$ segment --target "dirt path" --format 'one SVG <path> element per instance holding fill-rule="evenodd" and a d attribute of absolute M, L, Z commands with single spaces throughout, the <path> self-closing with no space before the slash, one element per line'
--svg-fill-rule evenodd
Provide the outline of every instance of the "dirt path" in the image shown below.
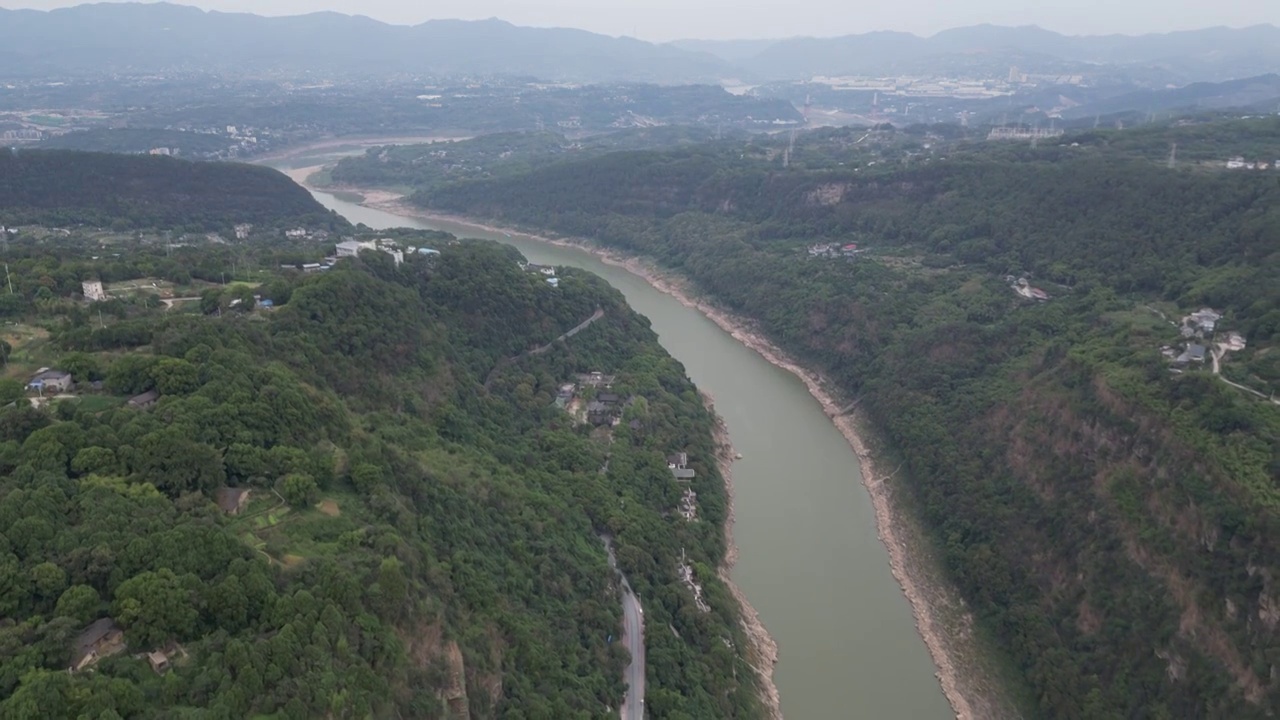
<path fill-rule="evenodd" d="M 597 321 L 604 317 L 605 311 L 601 308 L 597 308 L 589 318 L 568 331 L 562 334 L 550 342 L 542 346 L 500 362 L 491 370 L 483 386 L 488 390 L 495 377 L 497 372 L 501 369 L 517 362 L 524 357 L 540 355 L 548 351 L 557 343 L 568 339 L 584 330 Z"/>

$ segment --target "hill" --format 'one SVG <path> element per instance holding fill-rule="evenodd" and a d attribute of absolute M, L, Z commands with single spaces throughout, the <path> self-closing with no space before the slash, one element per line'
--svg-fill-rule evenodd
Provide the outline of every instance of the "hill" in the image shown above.
<path fill-rule="evenodd" d="M 862 141 L 883 130 L 822 134 L 822 148 L 796 147 L 793 165 L 783 168 L 781 147 L 758 143 L 616 154 L 540 168 L 519 176 L 436 187 L 415 196 L 423 206 L 591 239 L 622 253 L 644 256 L 688 277 L 708 298 L 756 323 L 775 343 L 822 373 L 850 399 L 903 462 L 891 492 L 929 528 L 947 571 L 1010 670 L 1008 681 L 1026 717 L 1266 717 L 1280 700 L 1274 627 L 1280 552 L 1280 409 L 1272 400 L 1280 389 L 1280 290 L 1272 280 L 1280 269 L 1280 186 L 1272 173 L 1227 171 L 1224 164 L 1184 164 L 1175 169 L 1141 155 L 1144 139 L 1105 134 L 1073 147 L 1071 137 L 1046 147 L 970 142 L 931 148 L 909 137 L 870 161 Z M 1247 123 L 1188 127 L 1190 144 L 1221 149 L 1249 141 Z"/>
<path fill-rule="evenodd" d="M 14 225 L 35 224 L 58 226 L 82 224 L 123 229 L 186 229 L 192 231 L 224 231 L 239 223 L 281 228 L 301 225 L 329 229 L 348 227 L 346 221 L 323 208 L 310 194 L 274 169 L 243 164 L 190 162 L 162 156 L 109 154 L 56 150 L 0 152 L 0 224 Z"/>
<path fill-rule="evenodd" d="M 54 149 L 117 153 L 146 154 L 155 149 L 164 149 L 170 156 L 194 160 L 225 159 L 240 150 L 235 140 L 214 134 L 172 130 L 141 128 L 101 128 L 71 132 L 47 138 L 40 143 L 40 149 Z"/>
<path fill-rule="evenodd" d="M 34 717 L 605 717 L 625 696 L 620 583 L 601 538 L 611 536 L 619 567 L 642 599 L 648 623 L 647 706 L 674 716 L 752 718 L 761 715 L 735 602 L 713 572 L 724 555 L 727 497 L 714 461 L 713 419 L 679 365 L 664 353 L 651 329 L 605 282 L 586 273 L 560 269 L 558 288 L 520 267 L 519 253 L 492 243 L 460 243 L 443 234 L 393 231 L 372 235 L 439 249 L 439 254 L 409 253 L 401 264 L 375 249 L 318 274 L 276 270 L 285 256 L 315 260 L 333 248 L 283 242 L 191 245 L 172 251 L 122 240 L 118 257 L 96 258 L 93 237 L 42 239 L 21 234 L 7 243 L 16 291 L 3 296 L 6 365 L 0 396 L 0 630 L 0 717 Z M 594 426 L 585 419 L 585 404 L 605 391 L 582 383 L 568 408 L 556 404 L 562 386 L 595 369 L 611 375 L 618 427 Z M 695 464 L 699 523 L 687 523 L 673 512 L 683 496 L 664 459 L 679 449 Z M 30 396 L 22 391 L 29 375 L 45 365 L 67 371 L 76 386 Z M 701 611 L 676 572 L 681 551 L 689 552 L 710 609 Z M 185 272 L 226 266 L 239 259 L 237 283 L 203 283 Z M 165 282 L 200 300 L 165 309 L 150 289 Z M 101 278 L 111 296 L 86 308 L 80 278 Z M 597 319 L 565 342 L 555 339 L 592 316 Z"/>

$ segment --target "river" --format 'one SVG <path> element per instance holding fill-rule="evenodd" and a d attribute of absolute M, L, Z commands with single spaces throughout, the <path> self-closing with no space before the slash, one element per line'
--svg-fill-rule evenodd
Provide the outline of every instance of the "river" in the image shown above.
<path fill-rule="evenodd" d="M 886 550 L 878 539 L 873 507 L 861 479 L 858 458 L 802 382 L 743 345 L 696 310 L 651 287 L 646 281 L 587 252 L 447 222 L 427 222 L 371 209 L 313 190 L 318 201 L 354 222 L 375 228 L 408 227 L 446 231 L 461 237 L 488 238 L 515 246 L 533 263 L 579 267 L 600 275 L 624 294 L 631 307 L 649 318 L 667 352 L 682 362 L 693 382 L 712 395 L 741 459 L 733 465 L 736 522 L 732 533 L 741 553 L 732 576 L 757 611 L 781 651 L 774 677 L 788 720 L 879 719 L 925 720 L 955 717 L 934 676 L 935 668 L 915 627 L 910 607 L 890 570 Z"/>

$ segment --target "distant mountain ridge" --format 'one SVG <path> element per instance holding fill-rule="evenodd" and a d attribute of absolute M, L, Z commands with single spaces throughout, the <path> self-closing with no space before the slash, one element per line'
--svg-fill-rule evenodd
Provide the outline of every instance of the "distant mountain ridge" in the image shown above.
<path fill-rule="evenodd" d="M 434 20 L 415 26 L 391 25 L 365 17 L 326 12 L 284 17 L 206 11 L 176 4 L 103 3 L 46 11 L 0 9 L 0 74 L 15 76 L 109 72 L 225 71 L 335 75 L 522 76 L 554 81 L 691 83 L 736 78 L 752 82 L 809 79 L 816 75 L 920 73 L 1007 73 L 1011 65 L 1030 73 L 1120 72 L 1140 76 L 1147 86 L 1230 80 L 1280 71 L 1280 27 L 1261 25 L 1239 29 L 1221 28 L 1135 36 L 1069 36 L 1036 27 L 972 26 L 948 30 L 926 38 L 902 32 L 876 32 L 839 37 L 720 41 L 687 40 L 660 44 L 572 29 L 519 27 L 497 19 L 476 21 Z"/>
<path fill-rule="evenodd" d="M 495 19 L 479 21 L 435 20 L 411 27 L 391 25 L 363 17 L 326 12 L 284 17 L 264 17 L 241 13 L 206 12 L 196 8 L 171 4 L 105 3 L 47 11 L 0 10 L 0 68 L 11 73 L 150 72 L 175 70 L 348 73 L 357 74 L 518 75 L 551 80 L 680 82 L 713 81 L 726 74 L 727 64 L 715 57 L 627 38 L 615 38 L 572 29 L 525 28 Z"/>
<path fill-rule="evenodd" d="M 1238 29 L 1220 27 L 1189 31 L 1140 35 L 1068 36 L 1034 26 L 1010 27 L 978 25 L 947 30 L 926 38 L 907 33 L 882 31 L 828 38 L 802 37 L 769 41 L 715 41 L 683 40 L 670 43 L 674 47 L 709 54 L 740 65 L 751 74 L 771 81 L 815 76 L 893 73 L 962 62 L 971 64 L 975 57 L 986 59 L 994 70 L 1013 62 L 1025 63 L 1018 68 L 1024 72 L 1096 69 L 1099 64 L 1123 67 L 1154 66 L 1185 82 L 1227 80 L 1280 71 L 1280 26 L 1260 25 Z"/>

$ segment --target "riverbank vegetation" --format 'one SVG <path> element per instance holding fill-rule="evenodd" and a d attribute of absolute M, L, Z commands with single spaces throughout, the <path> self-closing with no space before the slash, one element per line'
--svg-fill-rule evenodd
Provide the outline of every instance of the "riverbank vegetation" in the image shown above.
<path fill-rule="evenodd" d="M 516 251 L 490 243 L 460 243 L 440 234 L 398 232 L 396 239 L 440 249 L 440 255 L 410 254 L 398 265 L 387 252 L 370 251 L 314 274 L 278 269 L 288 255 L 303 260 L 332 251 L 274 241 L 179 248 L 117 241 L 107 258 L 93 237 L 11 238 L 15 291 L 6 297 L 4 406 L 0 411 L 0 617 L 0 717 L 401 717 L 606 718 L 624 698 L 621 605 L 601 536 L 612 536 L 620 567 L 644 602 L 647 621 L 647 708 L 654 717 L 759 717 L 762 713 L 736 604 L 714 572 L 725 554 L 726 494 L 714 461 L 713 420 L 680 366 L 615 290 L 588 273 L 561 269 L 558 288 L 521 269 Z M 615 376 L 612 392 L 630 400 L 613 428 L 594 428 L 554 404 L 561 385 L 596 369 Z M 81 280 L 103 279 L 110 289 L 128 277 L 154 277 L 165 290 L 194 291 L 198 299 L 166 309 L 155 287 L 88 304 L 78 296 Z M 701 522 L 687 523 L 675 512 L 682 494 L 664 458 L 677 450 L 689 453 Z M 29 377 L 45 366 L 70 372 L 74 388 L 22 392 Z M 700 611 L 676 573 L 682 551 L 694 564 L 710 611 Z M 236 259 L 242 279 L 227 285 L 200 280 Z M 86 634 L 98 620 L 123 631 L 123 650 L 110 633 Z M 602 317 L 566 341 L 552 341 L 599 310 Z"/>
<path fill-rule="evenodd" d="M 1026 714 L 1045 717 L 1264 717 L 1280 700 L 1280 645 L 1275 641 L 1280 573 L 1280 409 L 1269 399 L 1280 387 L 1275 361 L 1280 332 L 1280 186 L 1274 174 L 1199 165 L 1170 168 L 1143 156 L 1149 137 L 1129 152 L 1109 152 L 1115 137 L 1025 145 L 945 144 L 935 133 L 908 134 L 882 129 L 823 131 L 793 147 L 778 139 L 660 151 L 617 153 L 500 178 L 433 187 L 411 198 L 422 207 L 581 237 L 682 273 L 724 308 L 754 320 L 780 347 L 824 373 L 904 453 L 903 484 L 922 516 L 950 577 L 1011 666 Z M 1237 377 L 1244 390 L 1221 381 L 1209 359 L 1177 362 L 1161 352 L 1201 346 L 1215 356 L 1235 331 L 1248 345 L 1222 356 L 1223 374 Z M 1204 306 L 1221 315 L 1216 328 L 1180 320 Z M 1239 145 L 1240 123 L 1223 125 L 1224 145 Z M 1264 132 L 1249 145 L 1280 151 Z M 897 136 L 867 150 L 878 134 Z"/>

